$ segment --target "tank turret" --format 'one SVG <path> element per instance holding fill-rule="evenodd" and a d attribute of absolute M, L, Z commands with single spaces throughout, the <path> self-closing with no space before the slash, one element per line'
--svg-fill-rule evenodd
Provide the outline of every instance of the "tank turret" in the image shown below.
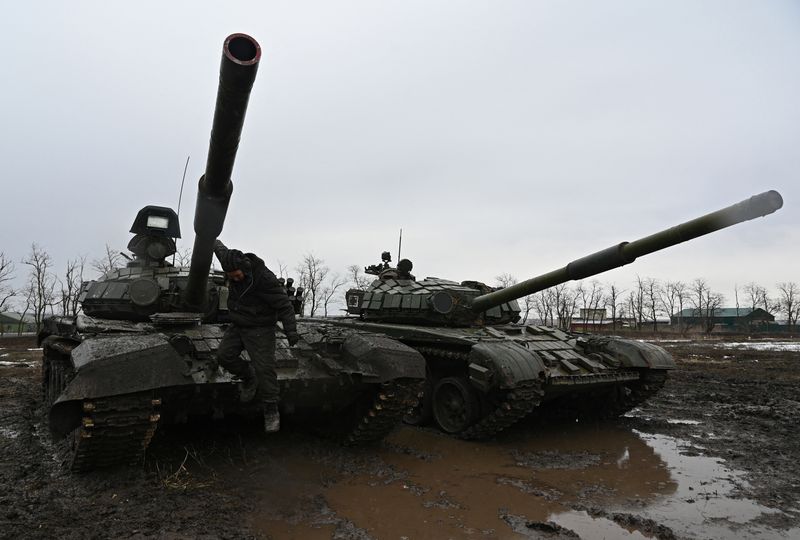
<path fill-rule="evenodd" d="M 199 181 L 194 220 L 195 237 L 190 268 L 175 267 L 166 259 L 176 252 L 175 238 L 180 238 L 180 227 L 177 214 L 169 207 L 147 206 L 140 210 L 130 231 L 135 235 L 128 246 L 134 257 L 124 268 L 110 271 L 99 280 L 84 283 L 79 299 L 86 315 L 109 319 L 139 321 L 147 321 L 160 313 L 181 312 L 200 313 L 194 318 L 213 319 L 219 305 L 218 289 L 225 283 L 223 273 L 210 273 L 214 241 L 221 233 L 232 191 L 231 175 L 241 135 L 245 115 L 261 52 L 257 41 L 244 34 L 233 34 L 224 41 L 218 90 L 205 173 Z"/>
<path fill-rule="evenodd" d="M 347 311 L 368 320 L 436 325 L 467 326 L 513 322 L 518 321 L 520 310 L 516 300 L 568 281 L 584 279 L 630 263 L 640 257 L 745 221 L 770 214 L 781 208 L 783 203 L 781 195 L 775 191 L 768 191 L 727 207 L 632 242 L 624 242 L 576 260 L 561 268 L 505 288 L 495 289 L 474 281 L 457 282 L 435 278 L 416 281 L 410 273 L 411 265 L 409 260 L 403 267 L 393 268 L 389 266 L 390 256 L 384 252 L 383 264 L 367 267 L 364 271 L 379 276 L 366 291 L 350 290 L 347 294 Z"/>

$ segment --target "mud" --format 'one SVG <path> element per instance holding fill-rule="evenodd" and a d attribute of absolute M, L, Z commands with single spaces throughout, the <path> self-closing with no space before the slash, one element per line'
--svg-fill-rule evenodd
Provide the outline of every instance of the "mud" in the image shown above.
<path fill-rule="evenodd" d="M 288 423 L 279 435 L 261 435 L 256 424 L 240 420 L 203 422 L 158 431 L 144 462 L 129 469 L 74 476 L 63 469 L 64 445 L 50 442 L 40 395 L 40 353 L 31 340 L 0 339 L 0 538 L 343 538 L 800 538 L 800 447 L 798 443 L 800 352 L 791 345 L 772 347 L 712 342 L 663 342 L 680 363 L 662 392 L 644 407 L 611 424 L 523 425 L 492 441 L 480 443 L 452 440 L 428 429 L 401 427 L 376 448 L 344 449 Z"/>

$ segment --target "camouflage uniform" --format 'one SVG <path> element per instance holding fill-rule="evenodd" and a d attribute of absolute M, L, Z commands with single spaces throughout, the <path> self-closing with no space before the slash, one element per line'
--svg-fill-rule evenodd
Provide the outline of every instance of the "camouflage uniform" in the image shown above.
<path fill-rule="evenodd" d="M 279 389 L 277 381 L 275 353 L 275 325 L 279 319 L 290 344 L 296 343 L 298 339 L 294 310 L 285 289 L 260 258 L 250 253 L 244 254 L 240 251 L 228 248 L 218 240 L 215 246 L 215 253 L 225 271 L 242 270 L 246 277 L 241 281 L 229 281 L 229 295 L 227 305 L 232 323 L 225 332 L 217 352 L 217 360 L 225 369 L 247 381 L 255 375 L 258 381 L 257 399 L 262 403 L 273 404 L 279 400 Z M 240 357 L 242 350 L 246 350 L 251 360 L 250 364 Z"/>

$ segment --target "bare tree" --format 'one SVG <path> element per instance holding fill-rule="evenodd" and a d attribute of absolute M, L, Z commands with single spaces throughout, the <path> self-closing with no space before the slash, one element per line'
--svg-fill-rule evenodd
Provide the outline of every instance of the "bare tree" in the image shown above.
<path fill-rule="evenodd" d="M 645 293 L 646 287 L 644 279 L 637 275 L 636 280 L 636 287 L 634 290 L 630 291 L 627 300 L 627 306 L 629 311 L 635 322 L 636 329 L 641 331 L 645 317 L 646 312 L 645 301 Z"/>
<path fill-rule="evenodd" d="M 692 284 L 689 299 L 694 308 L 694 312 L 701 322 L 701 326 L 704 332 L 709 333 L 714 329 L 716 312 L 721 306 L 725 298 L 721 293 L 713 292 L 703 278 L 697 278 Z"/>
<path fill-rule="evenodd" d="M 36 288 L 33 281 L 29 280 L 26 284 L 25 288 L 22 290 L 24 299 L 23 308 L 18 324 L 17 334 L 20 336 L 25 326 L 25 320 L 27 315 L 34 306 L 36 298 Z"/>
<path fill-rule="evenodd" d="M 518 300 L 521 301 L 521 309 L 522 317 L 521 324 L 526 324 L 530 314 L 536 305 L 537 300 L 534 294 L 522 297 Z M 504 288 L 517 284 L 518 282 L 517 278 L 508 273 L 504 273 L 495 277 L 495 287 Z"/>
<path fill-rule="evenodd" d="M 91 264 L 92 268 L 96 270 L 101 276 L 111 271 L 121 267 L 123 256 L 119 251 L 113 250 L 107 243 L 105 246 L 105 255 L 92 261 Z"/>
<path fill-rule="evenodd" d="M 660 311 L 660 299 L 662 292 L 662 288 L 659 282 L 653 278 L 646 278 L 644 282 L 645 305 L 647 314 L 652 324 L 653 332 L 657 333 L 657 318 Z"/>
<path fill-rule="evenodd" d="M 50 255 L 34 242 L 29 256 L 21 261 L 30 267 L 29 280 L 29 292 L 33 295 L 30 299 L 30 309 L 32 309 L 37 332 L 41 330 L 43 320 L 49 308 L 52 312 L 52 307 L 55 303 L 54 291 L 56 280 L 51 271 L 52 261 Z"/>
<path fill-rule="evenodd" d="M 584 317 L 584 325 L 591 318 L 592 325 L 597 326 L 597 319 L 596 314 L 600 309 L 602 302 L 604 290 L 602 286 L 598 280 L 592 280 L 588 285 L 581 281 L 575 286 L 576 299 L 580 300 L 580 306 L 583 310 Z M 600 317 L 600 324 L 602 324 L 605 314 L 605 306 L 603 306 L 603 312 Z"/>
<path fill-rule="evenodd" d="M 569 287 L 565 282 L 549 289 L 552 293 L 552 300 L 557 316 L 559 329 L 568 330 L 577 307 L 578 300 L 578 296 L 577 292 Z"/>
<path fill-rule="evenodd" d="M 617 319 L 620 314 L 620 310 L 624 303 L 622 300 L 622 295 L 625 291 L 619 288 L 614 283 L 609 287 L 609 291 L 604 300 L 606 306 L 611 309 L 612 327 L 613 331 L 616 331 Z"/>
<path fill-rule="evenodd" d="M 766 288 L 753 282 L 750 282 L 743 287 L 743 290 L 746 295 L 752 310 L 759 308 L 761 308 L 768 312 L 769 312 L 776 307 L 770 299 Z"/>
<path fill-rule="evenodd" d="M 703 327 L 707 326 L 707 322 L 704 315 L 705 300 L 708 289 L 706 281 L 702 278 L 697 278 L 692 282 L 689 294 L 689 301 L 694 308 L 692 313 L 693 317 L 700 321 Z"/>
<path fill-rule="evenodd" d="M 722 307 L 724 300 L 724 295 L 720 293 L 709 290 L 706 297 L 706 319 L 707 323 L 706 328 L 706 332 L 709 333 L 714 329 L 714 320 L 716 312 Z"/>
<path fill-rule="evenodd" d="M 277 259 L 276 262 L 278 271 L 277 273 L 277 277 L 285 279 L 289 277 L 288 274 L 288 266 L 279 259 Z"/>
<path fill-rule="evenodd" d="M 554 313 L 552 299 L 552 292 L 548 289 L 529 296 L 532 298 L 533 308 L 536 312 L 541 324 L 546 325 L 554 326 Z"/>
<path fill-rule="evenodd" d="M 532 295 L 527 295 L 521 299 L 522 301 L 522 310 L 523 316 L 520 324 L 526 324 L 529 317 L 530 313 L 534 307 L 535 303 L 535 295 L 531 294 Z"/>
<path fill-rule="evenodd" d="M 512 275 L 508 273 L 504 273 L 495 277 L 496 287 L 506 288 L 517 283 L 517 279 Z"/>
<path fill-rule="evenodd" d="M 330 279 L 327 284 L 324 285 L 321 290 L 321 301 L 323 309 L 324 317 L 328 317 L 328 308 L 335 296 L 338 290 L 347 283 L 347 278 L 339 275 L 340 274 L 334 274 Z"/>
<path fill-rule="evenodd" d="M 670 318 L 677 317 L 678 331 L 683 334 L 683 317 L 682 313 L 687 299 L 687 285 L 680 281 L 667 281 L 663 287 L 660 294 L 660 300 L 661 308 Z"/>
<path fill-rule="evenodd" d="M 347 266 L 347 275 L 354 289 L 366 289 L 371 284 L 372 280 L 369 275 L 363 274 L 363 267 L 356 264 Z"/>
<path fill-rule="evenodd" d="M 322 293 L 323 285 L 329 272 L 329 268 L 324 264 L 324 260 L 315 256 L 313 253 L 309 253 L 304 256 L 302 262 L 295 268 L 299 275 L 299 286 L 304 289 L 303 302 L 303 311 L 308 304 L 310 311 L 309 316 L 313 317 L 321 305 L 323 297 Z"/>
<path fill-rule="evenodd" d="M 85 256 L 67 261 L 64 279 L 59 279 L 61 300 L 60 300 L 62 315 L 67 316 L 69 315 L 74 316 L 77 314 L 78 300 L 81 284 L 83 281 L 83 273 L 85 265 Z"/>
<path fill-rule="evenodd" d="M 797 324 L 798 316 L 800 316 L 800 290 L 795 282 L 780 282 L 777 286 L 780 296 L 780 304 L 781 312 L 786 315 L 788 327 L 790 331 Z"/>
<path fill-rule="evenodd" d="M 15 277 L 14 271 L 15 267 L 13 261 L 5 256 L 4 252 L 0 252 L 0 313 L 4 312 L 13 297 L 17 295 L 18 291 L 10 285 Z"/>
<path fill-rule="evenodd" d="M 192 249 L 188 247 L 184 249 L 177 249 L 174 258 L 174 264 L 179 267 L 188 267 L 191 263 L 191 259 Z M 119 263 L 119 258 L 115 262 Z"/>

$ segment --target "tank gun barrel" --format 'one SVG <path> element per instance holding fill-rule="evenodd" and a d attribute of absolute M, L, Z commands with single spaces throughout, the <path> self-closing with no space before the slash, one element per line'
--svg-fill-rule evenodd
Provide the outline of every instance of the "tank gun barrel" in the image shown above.
<path fill-rule="evenodd" d="M 222 230 L 233 187 L 231 177 L 250 94 L 262 52 L 256 40 L 245 34 L 237 33 L 227 37 L 224 43 L 217 96 L 205 173 L 199 181 L 194 221 L 195 239 L 192 252 L 191 265 L 184 301 L 189 308 L 198 311 L 203 311 L 207 298 L 208 277 L 213 255 L 213 245 Z"/>
<path fill-rule="evenodd" d="M 783 204 L 782 196 L 776 191 L 767 191 L 730 206 L 634 241 L 621 243 L 574 261 L 564 267 L 505 288 L 476 297 L 473 301 L 471 307 L 474 312 L 479 313 L 509 301 L 523 297 L 571 280 L 583 279 L 630 263 L 639 257 L 713 232 L 742 222 L 771 214 L 781 208 Z"/>

